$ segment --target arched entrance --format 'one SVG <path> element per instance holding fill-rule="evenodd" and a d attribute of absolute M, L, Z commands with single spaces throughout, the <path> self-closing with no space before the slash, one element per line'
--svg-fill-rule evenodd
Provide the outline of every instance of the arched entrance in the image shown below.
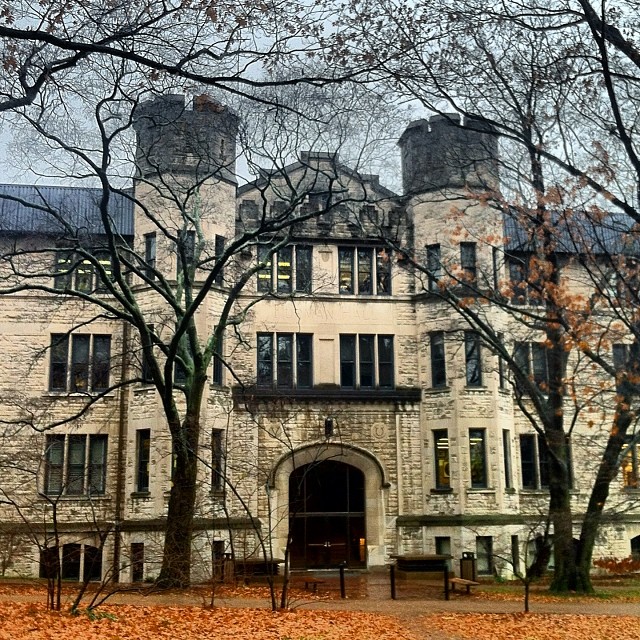
<path fill-rule="evenodd" d="M 289 520 L 291 535 L 291 568 L 333 568 L 344 562 L 351 568 L 366 566 L 365 487 L 365 476 L 361 470 L 347 463 L 334 460 L 322 460 L 303 465 L 293 470 L 289 477 Z"/>

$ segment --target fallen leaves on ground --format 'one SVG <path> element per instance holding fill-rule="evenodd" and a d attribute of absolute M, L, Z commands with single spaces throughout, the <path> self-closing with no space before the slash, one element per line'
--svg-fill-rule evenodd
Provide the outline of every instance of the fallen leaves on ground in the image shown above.
<path fill-rule="evenodd" d="M 289 611 L 276 613 L 260 609 L 206 609 L 195 607 L 157 607 L 126 605 L 103 606 L 95 612 L 95 620 L 84 613 L 74 616 L 67 613 L 47 612 L 44 605 L 31 603 L 0 603 L 0 640 L 63 640 L 75 638 L 86 640 L 295 640 L 414 640 L 414 636 L 404 629 L 394 617 L 358 612 L 328 611 Z"/>
<path fill-rule="evenodd" d="M 580 637 L 586 640 L 609 640 L 614 637 L 618 640 L 638 640 L 640 636 L 640 618 L 631 616 L 613 616 L 546 614 L 443 614 L 426 616 L 420 619 L 426 630 L 435 628 L 455 638 L 479 640 L 492 640 L 507 638 L 511 640 L 575 640 Z"/>

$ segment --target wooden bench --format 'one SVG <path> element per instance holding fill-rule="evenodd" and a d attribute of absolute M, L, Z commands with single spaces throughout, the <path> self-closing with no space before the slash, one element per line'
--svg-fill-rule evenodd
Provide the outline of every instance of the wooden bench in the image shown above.
<path fill-rule="evenodd" d="M 312 593 L 317 593 L 318 585 L 322 585 L 326 581 L 318 579 L 310 578 L 304 581 L 305 586 L 305 590 L 311 589 Z"/>
<path fill-rule="evenodd" d="M 470 588 L 481 585 L 478 582 L 461 578 L 455 577 L 450 578 L 451 590 L 455 592 L 456 585 L 465 586 L 467 594 L 470 594 Z"/>

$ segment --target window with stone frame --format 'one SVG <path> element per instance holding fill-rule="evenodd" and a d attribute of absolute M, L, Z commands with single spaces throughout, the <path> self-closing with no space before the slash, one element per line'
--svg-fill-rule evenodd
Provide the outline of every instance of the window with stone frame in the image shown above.
<path fill-rule="evenodd" d="M 342 388 L 351 389 L 390 389 L 394 388 L 394 337 L 390 335 L 360 334 L 340 334 L 340 383 Z"/>
<path fill-rule="evenodd" d="M 281 333 L 263 332 L 257 334 L 257 386 L 268 388 L 289 388 L 308 389 L 313 387 L 313 335 L 301 333 Z"/>
<path fill-rule="evenodd" d="M 284 295 L 294 293 L 312 293 L 312 245 L 289 245 L 282 247 L 276 252 L 272 253 L 271 247 L 261 244 L 258 248 L 258 263 L 265 265 L 257 273 L 257 291 L 263 293 L 275 293 Z"/>
<path fill-rule="evenodd" d="M 371 295 L 391 295 L 391 263 L 389 251 L 383 248 L 363 247 L 338 247 L 338 272 L 339 294 Z"/>
<path fill-rule="evenodd" d="M 493 536 L 476 536 L 476 567 L 478 575 L 492 575 L 494 571 Z"/>
<path fill-rule="evenodd" d="M 625 489 L 640 489 L 640 445 L 634 440 L 632 436 L 628 436 L 626 439 L 625 451 L 621 465 L 622 484 Z"/>
<path fill-rule="evenodd" d="M 447 490 L 451 488 L 449 452 L 449 443 L 448 432 L 445 428 L 444 430 L 433 430 L 435 465 L 435 483 L 436 489 L 443 490 Z"/>
<path fill-rule="evenodd" d="M 136 432 L 136 456 L 135 479 L 135 492 L 140 493 L 148 493 L 150 489 L 150 453 L 151 433 L 150 429 L 138 429 Z"/>
<path fill-rule="evenodd" d="M 549 484 L 549 464 L 550 456 L 547 443 L 545 437 L 541 434 L 523 434 L 519 435 L 520 449 L 522 489 L 539 490 L 548 488 Z M 567 437 L 566 443 L 569 468 L 568 470 L 570 488 L 573 484 L 572 452 L 570 439 Z"/>
<path fill-rule="evenodd" d="M 486 443 L 486 429 L 469 429 L 470 479 L 472 488 L 487 488 L 487 476 Z"/>
<path fill-rule="evenodd" d="M 111 280 L 113 273 L 111 257 L 108 251 L 97 248 L 91 251 L 92 259 L 75 251 L 62 249 L 55 252 L 54 273 L 54 288 L 62 291 L 71 290 L 86 293 L 100 293 L 108 290 L 107 281 Z"/>
<path fill-rule="evenodd" d="M 428 286 L 428 290 L 433 292 L 438 290 L 438 282 L 442 275 L 441 249 L 440 244 L 432 244 L 426 246 L 427 260 Z"/>
<path fill-rule="evenodd" d="M 77 334 L 51 334 L 49 382 L 49 391 L 80 393 L 101 392 L 109 388 L 111 349 L 111 336 L 107 335 Z"/>
<path fill-rule="evenodd" d="M 47 434 L 45 444 L 45 463 L 44 494 L 49 495 L 66 495 L 70 496 L 93 495 L 100 495 L 105 493 L 106 483 L 107 434 L 92 434 L 88 435 L 78 434 L 68 435 L 64 434 Z"/>
<path fill-rule="evenodd" d="M 430 350 L 431 372 L 431 386 L 434 388 L 442 388 L 447 386 L 446 371 L 446 366 L 445 343 L 444 332 L 434 332 L 430 334 Z"/>
<path fill-rule="evenodd" d="M 464 283 L 471 284 L 475 284 L 477 279 L 477 267 L 476 246 L 476 242 L 460 242 L 460 264 L 462 272 L 462 277 Z"/>
<path fill-rule="evenodd" d="M 144 249 L 145 253 L 144 258 L 145 266 L 144 270 L 146 277 L 150 280 L 154 280 L 156 276 L 156 261 L 157 255 L 156 232 L 144 234 Z"/>
<path fill-rule="evenodd" d="M 479 334 L 474 331 L 464 331 L 466 384 L 469 387 L 478 387 L 482 386 L 482 371 L 481 348 L 481 339 Z"/>
<path fill-rule="evenodd" d="M 540 390 L 544 391 L 548 389 L 549 377 L 548 373 L 547 350 L 544 342 L 515 342 L 513 356 L 515 365 L 522 374 L 530 379 L 537 385 Z M 523 394 L 525 390 L 516 380 L 516 386 Z"/>

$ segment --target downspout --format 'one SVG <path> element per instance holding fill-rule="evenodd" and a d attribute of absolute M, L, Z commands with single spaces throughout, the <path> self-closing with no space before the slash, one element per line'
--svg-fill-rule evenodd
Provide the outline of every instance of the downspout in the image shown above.
<path fill-rule="evenodd" d="M 118 442 L 116 476 L 114 537 L 113 554 L 113 581 L 118 583 L 120 579 L 121 535 L 123 516 L 125 477 L 125 461 L 127 413 L 129 390 L 128 384 L 120 387 L 118 433 Z M 127 370 L 127 356 L 130 339 L 130 325 L 126 320 L 123 324 L 122 339 L 122 351 L 120 371 L 120 380 L 121 384 L 126 378 Z"/>

